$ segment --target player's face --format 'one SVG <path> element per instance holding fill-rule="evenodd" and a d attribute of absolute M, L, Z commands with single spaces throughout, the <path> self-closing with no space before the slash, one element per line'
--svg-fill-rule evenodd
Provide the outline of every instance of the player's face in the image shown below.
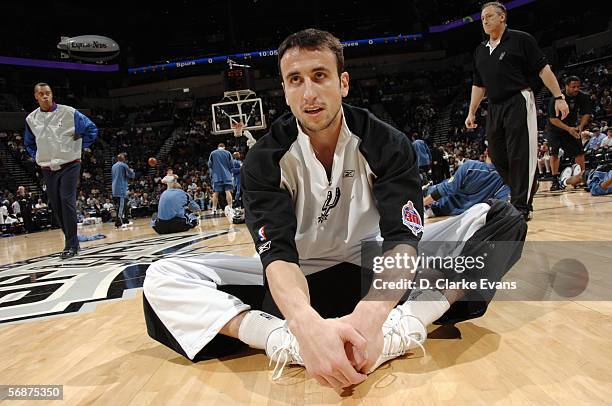
<path fill-rule="evenodd" d="M 483 28 L 486 34 L 490 34 L 500 29 L 505 21 L 505 17 L 496 6 L 489 6 L 481 11 L 481 17 Z"/>
<path fill-rule="evenodd" d="M 342 98 L 347 96 L 349 88 L 349 75 L 345 71 L 338 77 L 336 59 L 333 52 L 327 48 L 319 50 L 312 50 L 296 48 L 291 48 L 283 55 L 280 66 L 286 102 L 304 130 L 309 135 L 329 128 L 341 119 L 340 113 Z"/>
<path fill-rule="evenodd" d="M 52 107 L 53 101 L 53 94 L 49 86 L 37 86 L 35 92 L 34 96 L 42 110 L 48 110 Z"/>
<path fill-rule="evenodd" d="M 566 92 L 567 95 L 572 97 L 576 96 L 579 92 L 580 88 L 580 82 L 578 81 L 571 81 L 570 83 L 565 86 Z"/>

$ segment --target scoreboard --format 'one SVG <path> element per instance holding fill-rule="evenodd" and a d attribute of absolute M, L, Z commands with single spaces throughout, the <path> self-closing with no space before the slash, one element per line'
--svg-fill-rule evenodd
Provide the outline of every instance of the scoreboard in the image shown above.
<path fill-rule="evenodd" d="M 232 66 L 227 68 L 224 72 L 224 85 L 225 91 L 232 91 L 249 89 L 253 89 L 254 81 L 254 76 L 252 70 L 245 66 Z"/>

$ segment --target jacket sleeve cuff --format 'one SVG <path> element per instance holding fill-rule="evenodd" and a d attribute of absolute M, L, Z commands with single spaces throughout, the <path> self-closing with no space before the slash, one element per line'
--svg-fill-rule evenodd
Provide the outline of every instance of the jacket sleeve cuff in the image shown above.
<path fill-rule="evenodd" d="M 436 186 L 435 188 L 434 186 L 433 190 L 430 195 L 436 201 L 440 200 L 443 197 Z"/>

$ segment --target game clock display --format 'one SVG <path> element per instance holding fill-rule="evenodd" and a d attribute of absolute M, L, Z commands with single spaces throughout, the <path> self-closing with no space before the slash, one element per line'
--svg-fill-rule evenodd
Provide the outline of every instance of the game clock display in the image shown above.
<path fill-rule="evenodd" d="M 246 67 L 234 67 L 234 68 L 225 70 L 224 75 L 225 91 L 230 91 L 250 89 L 252 88 L 253 78 L 253 72 Z"/>

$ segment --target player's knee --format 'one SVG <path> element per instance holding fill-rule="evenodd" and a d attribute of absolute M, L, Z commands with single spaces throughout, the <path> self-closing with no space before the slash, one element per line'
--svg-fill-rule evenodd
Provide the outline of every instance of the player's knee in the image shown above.
<path fill-rule="evenodd" d="M 143 292 L 147 297 L 152 296 L 158 291 L 163 288 L 165 281 L 170 281 L 172 278 L 169 271 L 172 264 L 172 259 L 162 259 L 155 262 L 148 267 L 146 271 L 146 276 L 143 285 Z"/>
<path fill-rule="evenodd" d="M 499 224 L 501 228 L 505 225 L 512 224 L 516 223 L 517 221 L 524 220 L 523 214 L 519 211 L 511 204 L 509 200 L 503 199 L 495 199 L 490 202 L 496 202 L 495 204 L 500 205 L 500 208 L 491 212 L 487 217 L 487 221 L 496 220 L 496 224 Z"/>

